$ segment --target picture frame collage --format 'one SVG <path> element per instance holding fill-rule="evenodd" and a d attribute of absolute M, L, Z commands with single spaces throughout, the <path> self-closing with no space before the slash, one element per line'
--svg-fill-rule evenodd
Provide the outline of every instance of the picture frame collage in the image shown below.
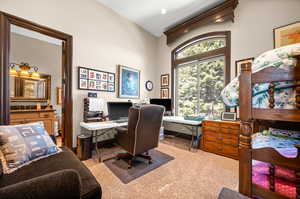
<path fill-rule="evenodd" d="M 102 71 L 100 70 L 92 69 L 84 67 L 78 67 L 78 89 L 83 90 L 101 91 L 106 92 L 115 92 L 115 73 Z"/>

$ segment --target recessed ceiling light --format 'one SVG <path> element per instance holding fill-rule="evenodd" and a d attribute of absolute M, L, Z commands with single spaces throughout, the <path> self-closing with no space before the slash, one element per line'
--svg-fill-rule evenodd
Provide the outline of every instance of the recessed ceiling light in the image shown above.
<path fill-rule="evenodd" d="M 161 8 L 161 14 L 164 15 L 168 12 L 167 11 L 164 7 L 162 10 Z"/>

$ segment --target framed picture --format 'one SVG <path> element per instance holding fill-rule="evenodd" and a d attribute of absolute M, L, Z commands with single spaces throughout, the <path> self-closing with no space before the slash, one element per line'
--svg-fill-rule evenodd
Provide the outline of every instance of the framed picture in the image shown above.
<path fill-rule="evenodd" d="M 96 80 L 96 71 L 92 70 L 89 70 L 89 75 L 88 79 L 92 80 Z"/>
<path fill-rule="evenodd" d="M 82 89 L 88 89 L 88 80 L 86 79 L 80 79 L 79 82 L 79 88 Z"/>
<path fill-rule="evenodd" d="M 84 68 L 80 68 L 79 71 L 79 78 L 82 79 L 88 79 L 88 70 Z"/>
<path fill-rule="evenodd" d="M 92 90 L 96 90 L 96 82 L 98 81 L 93 80 L 89 80 L 88 83 L 88 89 Z"/>
<path fill-rule="evenodd" d="M 169 98 L 169 88 L 161 88 L 161 90 L 160 94 L 162 99 L 165 99 Z"/>
<path fill-rule="evenodd" d="M 109 75 L 108 73 L 108 82 L 111 83 L 115 82 L 115 74 L 110 73 Z"/>
<path fill-rule="evenodd" d="M 107 72 L 94 69 L 91 69 L 83 67 L 78 67 L 78 89 L 83 90 L 103 91 L 110 92 L 115 92 L 115 73 Z"/>
<path fill-rule="evenodd" d="M 283 26 L 276 28 L 273 30 L 274 38 L 274 48 L 278 48 L 284 46 L 297 43 L 300 43 L 300 21 L 297 22 Z"/>
<path fill-rule="evenodd" d="M 254 57 L 250 57 L 252 58 L 241 59 L 243 60 L 237 60 L 235 63 L 235 76 L 237 77 L 241 72 L 241 64 L 251 62 L 249 63 L 253 63 L 254 59 Z"/>
<path fill-rule="evenodd" d="M 161 87 L 168 87 L 169 85 L 169 74 L 165 74 L 161 75 Z"/>
<path fill-rule="evenodd" d="M 118 67 L 118 75 L 119 80 L 118 93 L 118 97 L 121 98 L 136 98 L 136 99 L 140 97 L 140 71 L 132 68 L 120 65 Z"/>

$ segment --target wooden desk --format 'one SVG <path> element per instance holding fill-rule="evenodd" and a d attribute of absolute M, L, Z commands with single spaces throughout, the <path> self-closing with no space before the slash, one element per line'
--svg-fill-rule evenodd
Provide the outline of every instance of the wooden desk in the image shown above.
<path fill-rule="evenodd" d="M 237 159 L 239 158 L 239 152 L 238 148 L 240 131 L 240 122 L 236 121 L 237 122 L 227 121 L 221 121 L 205 120 L 203 122 L 201 146 L 201 149 L 205 151 L 214 153 L 225 156 L 230 158 Z"/>

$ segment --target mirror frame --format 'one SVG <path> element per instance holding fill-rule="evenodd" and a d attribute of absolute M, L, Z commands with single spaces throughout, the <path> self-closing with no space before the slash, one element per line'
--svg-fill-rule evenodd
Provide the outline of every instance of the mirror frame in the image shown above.
<path fill-rule="evenodd" d="M 31 30 L 36 31 L 42 34 L 62 40 L 62 91 L 63 89 L 62 96 L 63 101 L 62 116 L 62 129 L 64 133 L 63 138 L 63 144 L 69 148 L 74 150 L 73 145 L 73 112 L 72 89 L 72 74 L 73 66 L 72 68 L 73 52 L 73 37 L 70 35 L 30 21 L 16 16 L 11 15 L 7 13 L 0 11 L 0 79 L 0 125 L 8 125 L 10 121 L 10 104 L 9 81 L 10 37 L 11 30 L 10 29 L 10 25 L 12 24 Z"/>
<path fill-rule="evenodd" d="M 51 102 L 51 75 L 41 74 L 40 75 L 40 79 L 44 79 L 46 83 L 45 92 L 45 98 L 35 98 L 17 97 L 10 97 L 10 101 L 13 102 L 47 102 L 49 99 Z M 15 92 L 16 94 L 18 89 L 20 90 L 21 88 L 16 88 L 17 85 L 15 80 Z M 31 80 L 30 79 L 32 78 L 16 77 L 17 78 L 22 78 Z"/>

